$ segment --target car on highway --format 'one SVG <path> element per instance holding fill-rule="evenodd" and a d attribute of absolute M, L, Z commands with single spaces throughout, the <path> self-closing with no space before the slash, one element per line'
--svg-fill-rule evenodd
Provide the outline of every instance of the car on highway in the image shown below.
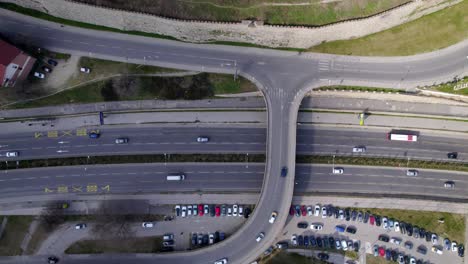
<path fill-rule="evenodd" d="M 228 259 L 227 258 L 224 258 L 220 259 L 214 262 L 214 264 L 227 264 L 228 263 Z"/>
<path fill-rule="evenodd" d="M 271 214 L 269 221 L 269 223 L 273 224 L 276 220 L 277 216 L 277 212 L 275 211 L 274 210 Z"/>
<path fill-rule="evenodd" d="M 293 246 L 297 246 L 298 242 L 297 244 L 297 235 L 295 234 L 293 234 L 291 238 L 291 242 Z"/>
<path fill-rule="evenodd" d="M 355 146 L 357 147 L 353 147 L 352 152 L 355 153 L 362 153 L 366 152 L 366 147 L 364 146 Z"/>
<path fill-rule="evenodd" d="M 48 259 L 47 258 L 49 264 L 55 264 L 59 262 L 59 258 L 55 256 L 49 256 Z"/>
<path fill-rule="evenodd" d="M 447 181 L 444 183 L 444 187 L 449 189 L 453 189 L 455 186 L 455 182 L 451 181 Z"/>
<path fill-rule="evenodd" d="M 344 169 L 342 168 L 333 168 L 332 173 L 335 174 L 343 174 L 344 173 Z"/>
<path fill-rule="evenodd" d="M 381 241 L 385 242 L 389 242 L 390 239 L 389 238 L 387 235 L 381 234 L 380 236 L 379 234 L 378 240 Z"/>
<path fill-rule="evenodd" d="M 312 230 L 322 230 L 323 228 L 323 224 L 319 223 L 312 223 L 310 227 Z"/>
<path fill-rule="evenodd" d="M 319 205 L 315 205 L 314 210 L 314 216 L 319 216 L 320 214 L 320 206 Z"/>
<path fill-rule="evenodd" d="M 264 232 L 260 232 L 257 237 L 256 240 L 256 242 L 260 242 L 265 236 L 265 233 Z"/>
<path fill-rule="evenodd" d="M 19 152 L 17 151 L 9 151 L 7 152 L 6 153 L 6 157 L 17 157 L 19 156 Z"/>
<path fill-rule="evenodd" d="M 199 136 L 196 141 L 199 143 L 204 143 L 209 142 L 209 137 L 203 136 Z"/>
<path fill-rule="evenodd" d="M 84 229 L 87 227 L 87 224 L 83 223 L 79 223 L 75 225 L 75 229 L 77 230 Z"/>
<path fill-rule="evenodd" d="M 414 169 L 410 169 L 406 171 L 406 175 L 409 176 L 418 176 L 418 171 Z"/>
<path fill-rule="evenodd" d="M 284 166 L 283 168 L 282 166 L 281 173 L 281 177 L 286 177 L 288 173 L 288 168 Z"/>
<path fill-rule="evenodd" d="M 141 226 L 144 228 L 152 228 L 154 227 L 154 223 L 152 222 L 145 222 L 141 223 Z"/>
<path fill-rule="evenodd" d="M 450 159 L 457 159 L 458 155 L 458 153 L 456 152 L 451 152 L 447 154 L 447 157 Z"/>
<path fill-rule="evenodd" d="M 38 72 L 34 72 L 34 77 L 41 79 L 44 79 L 45 77 L 46 76 L 42 73 Z"/>
<path fill-rule="evenodd" d="M 80 67 L 80 72 L 89 74 L 91 70 L 90 68 L 84 67 Z"/>
<path fill-rule="evenodd" d="M 115 141 L 116 144 L 124 144 L 128 143 L 129 139 L 127 138 L 116 138 Z"/>
<path fill-rule="evenodd" d="M 100 132 L 98 131 L 93 131 L 89 133 L 88 136 L 89 138 L 96 139 L 100 137 Z"/>

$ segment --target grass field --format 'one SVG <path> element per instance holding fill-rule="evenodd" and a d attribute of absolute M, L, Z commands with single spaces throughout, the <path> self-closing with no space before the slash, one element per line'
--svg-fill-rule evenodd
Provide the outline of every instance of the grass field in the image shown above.
<path fill-rule="evenodd" d="M 323 262 L 317 259 L 303 256 L 296 253 L 287 253 L 283 251 L 282 251 L 272 257 L 267 261 L 261 263 L 268 264 L 323 264 L 326 262 Z"/>
<path fill-rule="evenodd" d="M 468 2 L 466 0 L 458 4 L 428 15 L 408 23 L 384 31 L 360 38 L 349 40 L 342 40 L 324 43 L 310 48 L 309 51 L 325 53 L 374 56 L 385 56 L 408 55 L 432 51 L 447 47 L 468 38 L 468 17 L 467 13 L 468 7 Z"/>
<path fill-rule="evenodd" d="M 438 85 L 434 87 L 429 87 L 432 89 L 442 92 L 451 93 L 453 94 L 468 95 L 468 86 L 467 88 L 459 89 L 455 90 L 454 88 L 464 85 L 464 86 L 468 85 L 468 77 L 466 77 L 461 80 L 456 82 L 454 82 Z"/>
<path fill-rule="evenodd" d="M 90 254 L 113 253 L 152 253 L 159 252 L 162 246 L 162 237 L 144 237 L 142 238 L 116 239 L 114 240 L 85 240 L 79 241 L 73 244 L 68 248 L 65 251 L 66 254 Z"/>
<path fill-rule="evenodd" d="M 397 264 L 397 262 L 392 261 L 388 261 L 385 259 L 381 257 L 376 257 L 372 255 L 368 254 L 366 256 L 366 263 L 369 264 Z"/>
<path fill-rule="evenodd" d="M 374 214 L 400 220 L 425 229 L 428 231 L 436 233 L 445 238 L 447 237 L 451 240 L 464 243 L 465 239 L 465 219 L 463 215 L 450 213 L 422 211 L 400 210 L 391 209 L 361 208 L 356 208 L 357 210 L 364 211 L 368 211 Z M 445 223 L 439 223 L 438 219 L 443 219 Z"/>
<path fill-rule="evenodd" d="M 8 221 L 4 232 L 0 241 L 0 256 L 6 256 L 21 255 L 22 251 L 20 247 L 23 240 L 33 219 L 33 216 L 8 216 Z M 0 217 L 0 224 L 2 220 L 3 222 L 3 217 Z"/>
<path fill-rule="evenodd" d="M 153 0 L 117 1 L 107 0 L 77 0 L 82 2 L 127 10 L 144 12 L 172 18 L 217 21 L 240 21 L 244 19 L 252 19 L 263 20 L 267 23 L 272 24 L 301 25 L 322 25 L 358 17 L 363 17 L 375 14 L 389 9 L 409 1 L 407 0 L 381 0 L 377 1 L 371 0 L 337 1 L 324 2 L 320 0 L 242 0 L 238 1 L 230 0 L 173 0 L 175 1 Z"/>

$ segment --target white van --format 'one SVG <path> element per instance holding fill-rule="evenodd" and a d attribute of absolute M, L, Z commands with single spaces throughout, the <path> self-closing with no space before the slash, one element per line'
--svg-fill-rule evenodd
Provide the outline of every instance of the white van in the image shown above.
<path fill-rule="evenodd" d="M 185 175 L 183 174 L 170 174 L 172 175 L 167 175 L 167 181 L 180 181 L 185 180 Z"/>

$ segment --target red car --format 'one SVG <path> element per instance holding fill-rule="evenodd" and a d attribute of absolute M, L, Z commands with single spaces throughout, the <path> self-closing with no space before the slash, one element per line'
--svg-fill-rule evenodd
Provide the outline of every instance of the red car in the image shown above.
<path fill-rule="evenodd" d="M 293 205 L 291 205 L 290 210 L 289 212 L 290 216 L 294 216 L 295 212 L 295 209 Z"/>
<path fill-rule="evenodd" d="M 215 209 L 215 215 L 216 217 L 220 217 L 220 215 L 221 211 L 219 206 L 216 206 Z"/>
<path fill-rule="evenodd" d="M 385 251 L 383 247 L 379 247 L 379 255 L 382 257 L 386 256 L 385 255 Z"/>
<path fill-rule="evenodd" d="M 307 214 L 306 206 L 304 205 L 302 205 L 301 208 L 301 212 L 302 216 L 306 216 Z"/>
<path fill-rule="evenodd" d="M 198 210 L 199 216 L 203 216 L 204 214 L 204 209 L 202 204 L 199 204 L 198 206 Z"/>
<path fill-rule="evenodd" d="M 375 218 L 372 214 L 369 218 L 369 221 L 370 225 L 374 225 L 375 221 Z"/>

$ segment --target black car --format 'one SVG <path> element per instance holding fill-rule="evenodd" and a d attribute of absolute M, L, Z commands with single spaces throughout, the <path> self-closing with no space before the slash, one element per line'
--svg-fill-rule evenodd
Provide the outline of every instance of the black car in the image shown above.
<path fill-rule="evenodd" d="M 381 226 L 381 217 L 377 215 L 375 215 L 375 222 L 376 226 Z"/>
<path fill-rule="evenodd" d="M 249 207 L 246 207 L 244 210 L 244 218 L 247 218 L 245 219 L 249 218 L 250 215 L 252 211 L 251 210 Z"/>
<path fill-rule="evenodd" d="M 345 209 L 345 213 L 344 211 L 345 215 L 345 217 L 346 221 L 350 221 L 351 216 L 350 211 L 349 209 Z"/>
<path fill-rule="evenodd" d="M 359 252 L 359 250 L 360 246 L 359 241 L 355 241 L 353 244 L 354 250 L 355 252 Z"/>
<path fill-rule="evenodd" d="M 385 256 L 386 260 L 391 260 L 391 250 L 390 249 L 386 249 L 385 252 Z"/>
<path fill-rule="evenodd" d="M 335 209 L 336 208 L 330 205 L 328 205 L 327 208 L 327 215 L 328 217 L 332 217 L 334 213 Z"/>
<path fill-rule="evenodd" d="M 369 219 L 369 213 L 367 212 L 365 212 L 363 220 L 364 221 L 362 222 L 367 224 Z"/>
<path fill-rule="evenodd" d="M 408 236 L 412 236 L 413 232 L 413 228 L 411 224 L 406 224 L 406 228 L 407 234 Z"/>
<path fill-rule="evenodd" d="M 59 262 L 59 259 L 55 256 L 52 256 L 48 257 L 48 263 L 50 264 L 54 264 Z"/>
<path fill-rule="evenodd" d="M 301 209 L 300 205 L 296 205 L 295 208 L 295 216 L 297 217 L 301 216 Z"/>
<path fill-rule="evenodd" d="M 317 246 L 317 242 L 314 236 L 310 236 L 309 239 L 310 244 L 312 247 L 316 247 Z"/>
<path fill-rule="evenodd" d="M 197 244 L 200 245 L 204 244 L 203 243 L 203 234 L 198 234 L 197 240 Z"/>
<path fill-rule="evenodd" d="M 413 229 L 413 237 L 415 238 L 419 238 L 419 228 L 416 226 L 414 226 Z"/>
<path fill-rule="evenodd" d="M 357 230 L 355 227 L 349 226 L 346 228 L 346 232 L 353 234 L 355 234 Z"/>
<path fill-rule="evenodd" d="M 464 257 L 464 250 L 465 252 L 464 246 L 463 244 L 459 244 L 458 247 L 458 254 L 460 257 Z"/>
<path fill-rule="evenodd" d="M 206 235 L 203 235 L 203 242 L 201 242 L 205 245 L 208 245 L 209 241 L 209 238 L 208 234 L 204 234 Z"/>
<path fill-rule="evenodd" d="M 279 249 L 287 249 L 289 246 L 290 245 L 286 242 L 280 242 L 276 244 L 276 247 Z"/>
<path fill-rule="evenodd" d="M 302 235 L 299 235 L 297 238 L 298 242 L 298 246 L 303 246 L 304 244 L 304 239 Z"/>
<path fill-rule="evenodd" d="M 288 173 L 288 168 L 287 167 L 283 167 L 281 170 L 281 175 L 282 177 L 286 177 Z"/>
<path fill-rule="evenodd" d="M 174 251 L 174 247 L 168 246 L 170 247 L 164 247 L 166 246 L 162 247 L 160 251 L 163 252 L 170 252 Z"/>
<path fill-rule="evenodd" d="M 389 237 L 387 235 L 381 234 L 380 236 L 379 234 L 378 240 L 381 241 L 385 242 L 389 242 Z"/>
<path fill-rule="evenodd" d="M 216 243 L 220 241 L 220 232 L 216 231 L 214 235 L 215 239 L 214 237 L 215 244 Z"/>
<path fill-rule="evenodd" d="M 219 241 L 223 241 L 225 238 L 225 233 L 224 232 L 220 232 L 219 239 Z"/>
<path fill-rule="evenodd" d="M 320 260 L 325 261 L 329 259 L 329 255 L 325 253 L 320 253 L 317 255 Z"/>
<path fill-rule="evenodd" d="M 305 234 L 303 240 L 304 238 L 304 246 L 307 247 L 309 246 L 309 237 L 306 235 Z"/>
<path fill-rule="evenodd" d="M 421 259 L 417 259 L 419 260 L 416 260 L 416 264 L 423 264 L 423 261 Z"/>
<path fill-rule="evenodd" d="M 458 153 L 456 152 L 451 152 L 447 154 L 447 157 L 450 159 L 457 159 L 458 155 Z"/>
<path fill-rule="evenodd" d="M 352 221 L 356 221 L 357 217 L 357 211 L 353 210 L 351 214 L 351 219 Z"/>
<path fill-rule="evenodd" d="M 406 256 L 405 254 L 404 259 L 405 264 L 409 264 L 410 262 L 410 258 L 407 254 Z"/>
<path fill-rule="evenodd" d="M 194 233 L 193 232 L 191 241 L 192 245 L 197 245 L 197 235 L 198 234 Z"/>
<path fill-rule="evenodd" d="M 210 216 L 213 217 L 215 216 L 215 205 L 210 205 L 210 210 L 209 208 L 210 214 Z"/>
<path fill-rule="evenodd" d="M 329 239 L 326 235 L 325 238 L 324 236 L 322 240 L 324 247 L 325 248 L 330 248 Z"/>
<path fill-rule="evenodd" d="M 395 250 L 391 250 L 391 257 L 392 261 L 396 262 L 398 258 L 398 252 Z"/>
<path fill-rule="evenodd" d="M 330 247 L 331 248 L 333 249 L 335 245 L 335 241 L 333 237 L 330 237 L 328 238 Z"/>
<path fill-rule="evenodd" d="M 323 247 L 322 239 L 319 237 L 316 238 L 317 246 L 321 248 L 322 247 Z"/>
<path fill-rule="evenodd" d="M 341 210 L 337 207 L 333 208 L 336 209 L 334 211 L 334 215 L 335 219 L 338 219 L 339 217 L 339 210 Z"/>
<path fill-rule="evenodd" d="M 427 248 L 424 246 L 422 245 L 417 248 L 417 252 L 424 255 L 427 253 Z"/>
<path fill-rule="evenodd" d="M 426 237 L 425 238 L 427 242 L 431 242 L 431 236 L 430 232 L 426 232 Z"/>
<path fill-rule="evenodd" d="M 358 211 L 357 220 L 359 222 L 363 222 L 363 213 L 360 211 Z"/>
<path fill-rule="evenodd" d="M 57 66 L 58 65 L 57 61 L 50 59 L 48 60 L 48 64 L 49 64 L 53 66 Z"/>
<path fill-rule="evenodd" d="M 298 228 L 305 229 L 308 227 L 308 223 L 306 222 L 299 222 L 297 225 Z"/>
<path fill-rule="evenodd" d="M 419 231 L 419 236 L 421 239 L 425 239 L 427 234 L 428 235 L 430 234 L 428 233 L 426 233 L 425 229 L 423 228 L 422 227 Z"/>
<path fill-rule="evenodd" d="M 399 223 L 400 226 L 400 230 L 401 234 L 406 234 L 406 223 L 402 222 Z"/>

